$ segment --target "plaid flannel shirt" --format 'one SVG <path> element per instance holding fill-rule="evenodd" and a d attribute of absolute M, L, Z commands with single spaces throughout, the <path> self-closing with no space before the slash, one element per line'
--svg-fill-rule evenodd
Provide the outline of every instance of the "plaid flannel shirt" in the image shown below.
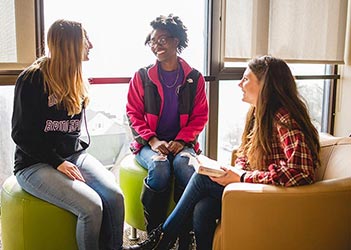
<path fill-rule="evenodd" d="M 298 127 L 296 123 L 285 109 L 282 108 L 278 110 L 275 116 L 276 120 L 273 124 L 273 132 L 275 135 L 272 139 L 272 153 L 267 156 L 269 164 L 265 168 L 265 170 L 251 170 L 251 169 L 246 157 L 239 157 L 236 161 L 236 166 L 247 171 L 243 182 L 280 185 L 278 186 L 296 186 L 314 183 L 314 172 L 316 167 L 316 163 L 313 160 L 312 154 L 305 141 L 305 137 L 301 130 Z M 282 123 L 292 123 L 292 130 L 278 124 L 278 120 Z"/>

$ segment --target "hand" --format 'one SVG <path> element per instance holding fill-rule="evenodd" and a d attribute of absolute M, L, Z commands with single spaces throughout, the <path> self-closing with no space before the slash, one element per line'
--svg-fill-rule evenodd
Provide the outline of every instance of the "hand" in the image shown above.
<path fill-rule="evenodd" d="M 225 167 L 221 167 L 221 169 L 222 169 L 226 172 L 223 176 L 219 177 L 210 177 L 211 180 L 223 186 L 227 186 L 228 184 L 236 182 L 240 182 L 240 175 L 232 170 L 232 169 Z"/>
<path fill-rule="evenodd" d="M 164 155 L 168 155 L 170 152 L 168 148 L 169 145 L 168 144 L 166 141 L 159 141 L 157 137 L 153 137 L 149 142 L 149 144 L 152 150 L 156 152 Z"/>
<path fill-rule="evenodd" d="M 168 145 L 168 150 L 172 153 L 173 153 L 174 156 L 178 154 L 182 149 L 183 151 L 184 146 L 181 142 L 177 141 L 170 141 Z"/>
<path fill-rule="evenodd" d="M 70 179 L 74 180 L 78 180 L 84 182 L 86 182 L 85 181 L 83 177 L 77 166 L 76 166 L 72 163 L 68 161 L 64 161 L 64 162 L 60 164 L 57 168 L 57 170 L 58 170 L 69 177 Z"/>

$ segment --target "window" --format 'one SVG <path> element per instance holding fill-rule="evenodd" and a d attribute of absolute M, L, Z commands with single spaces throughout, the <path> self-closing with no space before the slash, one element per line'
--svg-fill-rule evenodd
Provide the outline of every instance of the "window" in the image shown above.
<path fill-rule="evenodd" d="M 0 33 L 0 70 L 20 70 L 32 63 L 36 56 L 35 21 L 35 11 L 34 0 L 2 0 L 0 3 L 0 10 L 1 14 L 0 19 L 0 25 L 2 29 Z"/>
<path fill-rule="evenodd" d="M 171 13 L 180 16 L 182 20 L 188 29 L 189 46 L 184 51 L 181 55 L 194 67 L 202 71 L 204 70 L 205 32 L 205 0 L 193 1 L 180 0 L 178 1 L 164 0 L 142 1 L 138 0 L 124 1 L 120 1 L 110 0 L 101 2 L 80 0 L 73 1 L 67 0 L 60 1 L 45 1 L 44 7 L 45 29 L 45 34 L 52 23 L 61 18 L 70 19 L 81 22 L 86 29 L 89 37 L 94 47 L 90 52 L 90 56 L 91 60 L 83 65 L 86 77 L 131 77 L 137 69 L 148 65 L 156 61 L 154 55 L 150 51 L 149 47 L 144 45 L 145 38 L 151 30 L 150 23 L 154 18 L 162 14 L 167 15 Z M 196 19 L 194 13 L 196 13 Z"/>
<path fill-rule="evenodd" d="M 155 62 L 156 58 L 151 52 L 149 47 L 144 45 L 145 38 L 151 30 L 150 22 L 160 15 L 167 15 L 171 13 L 180 17 L 188 29 L 189 45 L 180 56 L 184 58 L 192 66 L 203 72 L 205 68 L 204 64 L 206 39 L 205 24 L 205 1 L 190 1 L 184 0 L 172 1 L 156 0 L 151 2 L 138 0 L 126 1 L 107 1 L 101 2 L 81 0 L 74 1 L 66 0 L 59 1 L 47 1 L 44 6 L 45 34 L 52 23 L 61 18 L 69 19 L 81 22 L 87 31 L 89 38 L 94 46 L 90 53 L 90 62 L 83 62 L 83 71 L 85 78 L 122 77 L 130 77 L 140 68 Z M 112 165 L 118 163 L 125 154 L 129 152 L 129 143 L 132 139 L 125 113 L 125 109 L 128 85 L 126 80 L 125 84 L 101 84 L 91 85 L 91 102 L 88 107 L 87 115 L 88 121 L 88 127 L 91 139 L 91 145 L 88 151 L 99 159 L 104 165 Z M 87 134 L 83 128 L 82 135 L 87 141 Z"/>
<path fill-rule="evenodd" d="M 15 16 L 14 1 L 2 1 L 0 4 L 0 8 L 4 14 L 0 17 L 0 23 L 1 27 L 4 27 L 4 32 L 0 32 L 0 51 L 2 52 L 0 55 L 0 61 L 4 63 L 15 62 L 17 61 L 16 40 Z"/>
<path fill-rule="evenodd" d="M 291 62 L 304 61 L 315 61 L 327 63 L 343 63 L 344 59 L 344 54 L 346 31 L 347 10 L 348 0 L 343 0 L 269 0 L 225 0 L 226 13 L 230 13 L 224 17 L 225 34 L 224 61 L 237 60 L 243 60 L 254 57 L 258 55 L 271 54 Z"/>
<path fill-rule="evenodd" d="M 2 183 L 6 178 L 12 174 L 13 168 L 13 159 L 15 146 L 11 138 L 11 133 L 10 135 L 11 127 L 11 117 L 13 106 L 13 98 L 14 86 L 0 86 L 0 122 L 1 120 L 0 129 L 0 170 L 1 168 L 0 175 L 0 182 Z"/>
<path fill-rule="evenodd" d="M 247 111 L 249 106 L 241 101 L 242 94 L 238 84 L 247 65 L 246 60 L 259 55 L 270 54 L 280 57 L 288 61 L 292 72 L 296 77 L 299 92 L 306 102 L 313 122 L 317 129 L 324 132 L 331 132 L 333 93 L 335 82 L 339 77 L 334 71 L 333 65 L 324 64 L 329 61 L 336 62 L 343 62 L 343 52 L 328 50 L 332 54 L 340 53 L 332 60 L 325 58 L 313 64 L 310 57 L 304 59 L 304 64 L 302 58 L 297 57 L 293 60 L 285 54 L 281 54 L 277 49 L 287 46 L 293 48 L 290 43 L 284 42 L 286 34 L 282 32 L 275 32 L 281 22 L 282 13 L 286 16 L 296 13 L 305 17 L 304 21 L 315 22 L 316 16 L 312 15 L 310 20 L 305 15 L 304 9 L 312 6 L 305 6 L 306 1 L 284 1 L 228 0 L 215 2 L 212 15 L 213 21 L 213 26 L 211 60 L 211 75 L 216 76 L 216 81 L 210 84 L 210 105 L 211 109 L 209 129 L 209 155 L 223 162 L 230 163 L 231 151 L 240 145 L 242 133 Z M 334 23 L 330 20 L 339 20 L 341 29 L 345 29 L 346 11 L 342 8 L 331 9 L 323 8 L 313 14 L 329 13 L 323 20 L 319 20 L 323 25 Z M 326 38 L 318 37 L 320 44 L 336 37 L 328 29 L 329 25 L 324 32 Z M 338 1 L 338 6 L 345 6 L 345 0 Z M 338 40 L 342 46 L 334 46 L 338 48 L 343 46 L 342 41 L 343 37 Z M 328 0 L 322 1 L 327 5 L 333 3 Z M 292 32 L 300 41 L 306 41 Z M 320 46 L 317 51 L 324 51 Z M 280 41 L 279 45 L 273 42 Z M 288 5 L 289 11 L 285 12 Z M 312 5 L 317 2 L 311 1 Z M 214 31 L 214 27 L 219 28 Z M 310 48 L 310 43 L 306 43 Z"/>

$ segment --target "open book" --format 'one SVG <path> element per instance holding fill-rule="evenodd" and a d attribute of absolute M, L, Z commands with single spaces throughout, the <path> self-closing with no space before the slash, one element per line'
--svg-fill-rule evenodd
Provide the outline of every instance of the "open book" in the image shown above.
<path fill-rule="evenodd" d="M 189 163 L 189 164 L 194 166 L 196 172 L 200 174 L 216 177 L 224 176 L 225 172 L 225 171 L 220 168 L 221 164 L 217 161 L 207 157 L 203 155 L 196 155 L 185 152 L 181 154 L 186 156 L 190 158 Z"/>

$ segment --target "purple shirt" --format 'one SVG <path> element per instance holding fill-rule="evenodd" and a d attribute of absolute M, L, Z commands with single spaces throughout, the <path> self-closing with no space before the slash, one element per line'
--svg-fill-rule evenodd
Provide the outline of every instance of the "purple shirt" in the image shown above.
<path fill-rule="evenodd" d="M 179 65 L 177 70 L 173 71 L 163 71 L 159 66 L 159 74 L 161 82 L 163 87 L 164 95 L 164 104 L 162 113 L 160 114 L 160 118 L 156 132 L 159 139 L 169 141 L 174 140 L 178 133 L 180 129 L 179 112 L 178 108 L 179 104 L 178 97 L 178 91 L 183 81 L 184 73 L 182 69 Z"/>

